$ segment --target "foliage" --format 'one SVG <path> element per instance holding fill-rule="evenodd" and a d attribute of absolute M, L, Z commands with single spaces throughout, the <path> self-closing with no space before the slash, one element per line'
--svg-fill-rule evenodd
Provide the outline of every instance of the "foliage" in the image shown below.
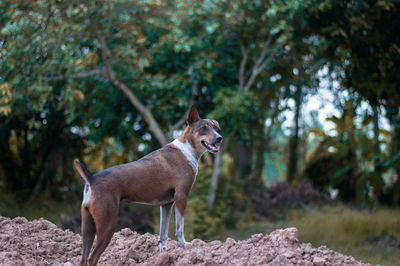
<path fill-rule="evenodd" d="M 186 230 L 190 238 L 198 238 L 211 241 L 217 238 L 223 238 L 225 235 L 226 228 L 235 228 L 237 218 L 236 207 L 243 199 L 240 198 L 241 194 L 236 190 L 238 181 L 232 174 L 234 168 L 232 158 L 228 155 L 224 155 L 222 159 L 222 163 L 221 180 L 220 178 L 218 193 L 215 205 L 211 214 L 207 214 L 208 191 L 211 181 L 212 167 L 210 158 L 206 158 L 199 168 L 199 175 L 189 197 L 188 207 L 188 211 L 185 217 Z"/>
<path fill-rule="evenodd" d="M 182 116 L 189 102 L 195 101 L 203 115 L 210 112 L 217 106 L 230 106 L 246 104 L 242 109 L 230 108 L 230 115 L 236 117 L 235 125 L 224 119 L 228 114 L 225 109 L 215 111 L 216 115 L 226 127 L 222 127 L 242 142 L 251 140 L 251 149 L 258 146 L 258 154 L 262 153 L 263 136 L 255 132 L 265 129 L 263 121 L 271 114 L 276 115 L 269 107 L 280 91 L 281 80 L 270 82 L 268 76 L 279 73 L 283 78 L 289 65 L 279 64 L 277 57 L 289 55 L 284 45 L 290 44 L 292 28 L 289 24 L 291 15 L 298 7 L 294 2 L 252 3 L 240 0 L 229 3 L 224 1 L 202 2 L 181 1 L 174 3 L 167 1 L 146 1 L 130 2 L 116 1 L 84 2 L 20 1 L 2 3 L 1 52 L 2 82 L 11 86 L 14 92 L 11 101 L 7 99 L 7 105 L 19 112 L 26 110 L 28 116 L 19 126 L 35 125 L 38 129 L 53 111 L 44 105 L 46 101 L 56 102 L 64 121 L 66 138 L 75 139 L 80 143 L 105 143 L 111 136 L 117 145 L 129 146 L 133 142 L 142 149 L 129 158 L 134 159 L 166 142 L 174 132 L 182 127 Z M 51 174 L 44 174 L 46 157 L 37 161 L 37 171 L 28 175 L 33 184 L 37 180 L 37 191 L 41 191 L 50 183 L 41 180 L 48 180 Z M 13 165 L 19 160 L 28 165 L 29 157 L 3 159 Z M 259 160 L 253 167 L 261 173 L 263 159 Z M 31 183 L 24 182 L 21 189 L 28 189 L 32 187 Z M 47 150 L 37 146 L 38 153 L 48 154 Z M 28 139 L 26 146 L 33 145 L 39 141 Z M 83 147 L 71 152 L 72 156 L 77 156 Z M 6 147 L 9 137 L 6 132 L 3 141 Z M 239 126 L 241 133 L 231 129 Z M 9 173 L 7 179 L 14 180 L 13 176 Z M 257 153 L 247 155 L 255 159 Z M 71 179 L 71 175 L 60 179 Z M 27 108 L 20 106 L 24 101 Z M 242 91 L 235 96 L 236 90 Z M 63 168 L 57 164 L 56 169 Z"/>
<path fill-rule="evenodd" d="M 328 118 L 336 124 L 336 133 L 332 135 L 328 135 L 317 129 L 311 129 L 310 131 L 320 137 L 318 144 L 309 154 L 302 174 L 303 178 L 307 178 L 313 182 L 313 184 L 327 192 L 331 189 L 337 189 L 339 193 L 339 198 L 344 201 L 356 201 L 360 203 L 366 202 L 373 199 L 377 200 L 381 193 L 385 184 L 383 179 L 373 171 L 374 159 L 373 147 L 374 143 L 370 138 L 365 128 L 367 124 L 357 127 L 354 121 L 355 115 L 355 108 L 351 102 L 347 101 L 341 118 L 334 117 Z"/>
<path fill-rule="evenodd" d="M 334 65 L 344 70 L 344 85 L 348 88 L 352 88 L 363 96 L 373 105 L 382 104 L 392 108 L 398 105 L 398 78 L 396 67 L 400 59 L 399 36 L 390 32 L 398 31 L 400 2 L 396 1 L 357 1 L 353 2 L 328 0 L 319 2 L 312 6 L 309 19 L 310 30 L 318 33 L 326 44 L 323 48 L 328 56 L 340 62 Z"/>
<path fill-rule="evenodd" d="M 9 115 L 11 111 L 11 106 L 10 108 L 9 104 L 12 98 L 12 95 L 10 90 L 10 86 L 8 83 L 4 83 L 0 85 L 0 93 L 1 97 L 0 104 L 0 114 L 4 115 L 5 116 Z"/>
<path fill-rule="evenodd" d="M 364 197 L 373 186 L 375 199 L 380 196 L 384 202 L 398 204 L 399 200 L 399 185 L 397 181 L 384 184 L 392 188 L 393 196 L 381 194 L 384 185 L 382 178 L 384 173 L 388 168 L 388 161 L 393 163 L 397 160 L 397 152 L 392 151 L 390 155 L 386 154 L 380 155 L 381 144 L 378 119 L 380 106 L 384 107 L 385 113 L 391 124 L 394 132 L 398 126 L 397 118 L 399 111 L 398 76 L 396 66 L 400 59 L 399 47 L 400 41 L 399 36 L 393 33 L 398 30 L 400 3 L 396 1 L 328 1 L 310 1 L 314 4 L 309 6 L 309 15 L 306 19 L 306 23 L 309 27 L 304 31 L 313 34 L 321 44 L 320 49 L 321 55 L 329 60 L 329 69 L 333 78 L 340 81 L 342 86 L 352 94 L 368 102 L 373 111 L 374 133 L 374 146 L 362 144 L 367 150 L 362 151 L 371 155 L 371 149 L 373 152 L 374 167 L 366 168 L 357 170 L 358 165 L 369 165 L 371 157 L 359 156 L 353 144 L 349 149 L 354 151 L 347 154 L 347 160 L 339 162 L 347 165 L 341 169 L 351 175 L 347 177 L 353 188 L 347 192 L 359 195 L 351 198 L 360 202 L 369 197 Z M 397 143 L 397 135 L 393 135 L 392 143 Z M 367 137 L 360 136 L 359 140 L 364 143 Z M 349 138 L 348 144 L 356 143 Z M 359 157 L 351 161 L 350 157 Z M 399 170 L 396 175 L 399 181 Z M 331 162 L 335 161 L 325 158 Z"/>
<path fill-rule="evenodd" d="M 233 133 L 237 140 L 238 139 L 250 142 L 255 138 L 258 132 L 256 131 L 258 125 L 262 124 L 264 116 L 261 111 L 263 107 L 261 102 L 253 92 L 246 91 L 240 92 L 236 92 L 228 89 L 218 91 L 214 101 L 218 107 L 214 112 L 214 117 L 224 125 L 223 129 L 223 135 L 228 136 Z"/>
<path fill-rule="evenodd" d="M 3 189 L 18 194 L 22 200 L 45 193 L 61 201 L 70 195 L 79 194 L 82 188 L 81 179 L 75 178 L 71 163 L 74 157 L 82 158 L 93 173 L 113 165 L 137 159 L 169 141 L 182 130 L 189 105 L 196 104 L 201 116 L 216 119 L 220 122 L 225 143 L 221 177 L 213 213 L 208 214 L 206 205 L 212 174 L 210 158 L 205 158 L 189 203 L 187 219 L 191 235 L 211 239 L 226 227 L 235 228 L 237 215 L 244 213 L 246 219 L 275 200 L 277 205 L 292 206 L 292 200 L 277 187 L 267 190 L 262 175 L 266 154 L 279 152 L 279 158 L 289 161 L 287 170 L 297 166 L 302 141 L 308 138 L 301 131 L 302 114 L 301 109 L 307 96 L 317 93 L 321 80 L 330 82 L 333 94 L 343 91 L 349 95 L 349 104 L 336 104 L 341 114 L 330 119 L 336 124 L 336 134 L 330 135 L 320 127 L 312 130 L 318 143 L 309 154 L 300 177 L 293 171 L 289 181 L 308 177 L 316 187 L 326 192 L 337 189 L 341 200 L 363 204 L 373 202 L 400 204 L 400 171 L 398 150 L 400 141 L 399 77 L 396 67 L 399 63 L 399 1 L 344 1 L 322 0 L 250 1 L 246 0 L 188 1 L 84 1 L 17 0 L 0 2 L 0 181 Z M 289 134 L 282 127 L 288 108 L 296 114 Z M 379 131 L 379 122 L 376 117 L 388 116 L 392 132 Z M 289 184 L 283 191 L 304 200 L 308 197 Z M 366 101 L 373 109 L 373 115 L 366 109 L 361 116 L 354 111 Z M 317 71 L 322 68 L 328 70 L 326 76 Z M 368 126 L 371 117 L 376 127 Z"/>
<path fill-rule="evenodd" d="M 36 110 L 29 104 L 29 98 L 20 98 L 16 92 L 14 95 L 15 101 L 12 107 L 14 111 L 12 116 L 4 116 L 0 118 L 1 124 L 0 132 L 1 136 L 1 150 L 0 159 L 2 163 L 2 172 L 8 189 L 23 192 L 25 196 L 43 191 L 48 186 L 54 186 L 54 196 L 58 195 L 65 185 L 67 190 L 71 189 L 72 176 L 71 171 L 72 171 L 70 162 L 82 147 L 79 137 L 70 133 L 71 123 L 67 121 L 66 114 L 66 108 L 62 102 L 58 102 L 54 100 L 62 94 L 60 91 L 56 91 L 52 96 L 45 99 L 41 104 L 42 112 Z"/>

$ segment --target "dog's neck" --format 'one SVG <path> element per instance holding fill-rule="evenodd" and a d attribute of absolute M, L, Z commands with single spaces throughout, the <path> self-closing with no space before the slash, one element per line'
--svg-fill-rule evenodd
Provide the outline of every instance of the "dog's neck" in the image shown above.
<path fill-rule="evenodd" d="M 195 173 L 195 175 L 197 175 L 198 169 L 198 162 L 201 157 L 205 151 L 196 150 L 192 145 L 190 141 L 184 136 L 185 131 L 182 135 L 173 141 L 171 143 L 175 146 L 182 152 L 189 164 L 193 169 Z"/>

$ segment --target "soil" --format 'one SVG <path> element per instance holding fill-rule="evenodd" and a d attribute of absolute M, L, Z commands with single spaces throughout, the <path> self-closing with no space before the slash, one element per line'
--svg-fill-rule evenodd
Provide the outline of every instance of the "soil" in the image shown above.
<path fill-rule="evenodd" d="M 191 246 L 180 248 L 177 241 L 168 239 L 168 252 L 159 253 L 158 240 L 157 235 L 147 234 L 141 235 L 126 228 L 114 234 L 113 238 L 100 259 L 99 265 L 280 265 L 284 266 L 301 265 L 368 265 L 357 261 L 352 256 L 346 256 L 331 250 L 324 246 L 314 248 L 308 243 L 299 243 L 297 228 L 290 228 L 277 230 L 269 234 L 256 234 L 247 240 L 237 241 L 229 237 L 223 242 L 218 240 L 207 243 L 197 239 L 193 240 Z M 43 219 L 28 222 L 23 216 L 12 219 L 0 216 L 0 265 L 61 265 L 66 266 L 79 265 L 81 253 L 81 236 L 68 230 L 62 230 L 52 223 Z"/>

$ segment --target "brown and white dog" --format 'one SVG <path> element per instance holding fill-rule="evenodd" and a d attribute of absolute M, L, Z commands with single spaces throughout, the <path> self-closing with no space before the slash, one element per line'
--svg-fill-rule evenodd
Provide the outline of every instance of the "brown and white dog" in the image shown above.
<path fill-rule="evenodd" d="M 126 201 L 160 206 L 160 252 L 165 251 L 168 234 L 169 219 L 172 211 L 172 207 L 175 203 L 176 225 L 176 235 L 182 247 L 191 243 L 184 240 L 184 214 L 189 192 L 195 180 L 198 169 L 198 162 L 203 153 L 207 151 L 214 153 L 218 152 L 223 139 L 217 131 L 221 129 L 217 121 L 208 119 L 200 119 L 196 108 L 192 105 L 187 120 L 188 125 L 180 136 L 170 143 L 136 161 L 112 167 L 93 175 L 88 172 L 83 164 L 75 159 L 74 166 L 85 181 L 85 186 L 83 196 L 83 201 L 81 206 L 83 247 L 81 265 L 97 265 L 100 256 L 109 243 L 114 233 L 118 218 L 119 205 L 122 200 Z M 97 234 L 97 243 L 89 259 L 88 258 L 94 239 Z"/>

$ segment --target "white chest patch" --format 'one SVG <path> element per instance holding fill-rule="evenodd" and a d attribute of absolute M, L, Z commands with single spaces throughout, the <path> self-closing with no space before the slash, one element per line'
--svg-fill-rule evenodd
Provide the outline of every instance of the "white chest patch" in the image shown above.
<path fill-rule="evenodd" d="M 192 167 L 195 173 L 195 175 L 197 175 L 198 169 L 198 159 L 196 159 L 195 152 L 195 151 L 189 142 L 182 143 L 182 142 L 177 139 L 176 139 L 171 143 L 174 145 L 179 149 L 180 149 L 186 158 L 188 162 Z"/>

